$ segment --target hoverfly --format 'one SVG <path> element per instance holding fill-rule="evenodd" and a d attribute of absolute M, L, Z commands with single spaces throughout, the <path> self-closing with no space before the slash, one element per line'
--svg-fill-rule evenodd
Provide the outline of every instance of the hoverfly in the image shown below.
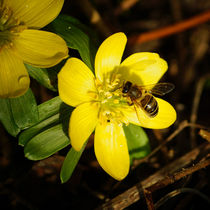
<path fill-rule="evenodd" d="M 123 85 L 122 90 L 123 96 L 128 98 L 128 104 L 130 105 L 134 105 L 135 110 L 138 118 L 140 117 L 138 113 L 138 109 L 142 109 L 147 115 L 148 116 L 152 118 L 156 116 L 158 113 L 159 108 L 158 105 L 157 101 L 153 95 L 163 96 L 173 90 L 175 86 L 171 83 L 159 83 L 151 85 L 145 85 L 139 86 L 129 81 L 128 81 Z"/>

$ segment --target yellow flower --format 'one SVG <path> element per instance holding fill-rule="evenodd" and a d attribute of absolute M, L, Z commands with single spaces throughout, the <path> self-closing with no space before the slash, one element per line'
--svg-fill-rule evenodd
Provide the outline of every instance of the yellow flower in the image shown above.
<path fill-rule="evenodd" d="M 30 79 L 24 64 L 25 63 L 38 67 L 50 67 L 58 63 L 68 56 L 68 49 L 64 40 L 55 34 L 49 32 L 38 30 L 37 29 L 44 27 L 54 19 L 59 13 L 65 0 L 0 0 L 0 98 L 15 97 L 19 96 L 25 93 L 29 87 Z"/>
<path fill-rule="evenodd" d="M 69 134 L 72 146 L 75 150 L 79 151 L 92 132 L 95 130 L 94 147 L 97 160 L 104 170 L 114 178 L 121 181 L 129 172 L 129 156 L 127 144 L 124 132 L 122 125 L 131 123 L 148 128 L 165 128 L 171 125 L 176 120 L 176 113 L 173 107 L 168 103 L 160 98 L 156 98 L 159 108 L 158 114 L 152 118 L 147 115 L 143 110 L 140 111 L 141 119 L 138 120 L 134 106 L 127 104 L 127 98 L 122 93 L 122 84 L 126 81 L 130 81 L 138 85 L 155 84 L 167 70 L 167 63 L 155 53 L 137 53 L 130 56 L 121 63 L 121 60 L 127 39 L 124 33 L 119 32 L 109 37 L 102 43 L 97 52 L 95 60 L 95 71 L 96 77 L 86 65 L 80 60 L 76 58 L 70 58 L 66 63 L 58 75 L 58 86 L 60 98 L 67 104 L 76 107 L 72 113 L 70 120 L 69 130 Z"/>

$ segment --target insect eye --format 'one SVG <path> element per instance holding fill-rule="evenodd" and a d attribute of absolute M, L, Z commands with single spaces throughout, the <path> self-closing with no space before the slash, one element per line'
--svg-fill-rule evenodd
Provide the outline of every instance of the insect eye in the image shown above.
<path fill-rule="evenodd" d="M 122 91 L 122 93 L 127 93 L 128 91 L 128 90 L 125 86 Z"/>
<path fill-rule="evenodd" d="M 122 93 L 128 93 L 128 91 L 129 91 L 132 84 L 132 83 L 128 81 L 129 82 L 126 82 L 123 88 Z"/>

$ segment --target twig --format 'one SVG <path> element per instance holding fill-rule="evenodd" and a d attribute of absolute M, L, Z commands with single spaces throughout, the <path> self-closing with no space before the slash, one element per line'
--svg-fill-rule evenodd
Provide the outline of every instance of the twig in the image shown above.
<path fill-rule="evenodd" d="M 184 128 L 189 127 L 201 128 L 205 128 L 204 126 L 197 124 L 190 123 L 185 120 L 186 121 L 181 122 L 179 126 L 168 138 L 152 151 L 149 155 L 142 159 L 138 160 L 134 160 L 132 169 L 136 168 L 138 165 L 144 162 L 147 162 L 150 157 L 152 156 L 162 148 L 165 144 L 169 142 L 183 130 Z"/>
<path fill-rule="evenodd" d="M 210 149 L 210 144 L 205 143 L 197 147 L 179 158 L 170 163 L 147 178 L 141 182 L 142 186 L 145 188 L 146 188 L 159 181 L 164 177 L 170 174 L 172 174 L 180 169 L 185 167 L 194 161 L 198 157 L 201 152 L 204 153 L 208 153 Z"/>
<path fill-rule="evenodd" d="M 148 32 L 147 32 L 137 35 L 130 36 L 128 39 L 128 44 L 132 45 L 134 44 L 138 44 L 149 41 L 161 38 L 174 34 L 184 31 L 190 28 L 194 27 L 198 25 L 206 22 L 210 20 L 210 10 L 207 11 L 202 13 L 191 18 L 176 24 L 166 27 Z"/>
<path fill-rule="evenodd" d="M 187 51 L 185 47 L 184 49 L 183 46 L 185 46 L 185 43 L 184 34 L 180 34 L 182 33 L 178 34 L 177 35 L 174 40 L 176 42 L 175 44 L 175 48 L 177 52 L 179 52 L 177 56 L 178 60 L 179 60 L 178 65 L 182 65 L 183 67 L 183 63 L 186 62 Z M 182 5 L 180 0 L 170 0 L 171 14 L 172 12 L 173 21 L 176 23 L 181 22 L 183 19 L 182 9 Z"/>
<path fill-rule="evenodd" d="M 149 210 L 155 210 L 155 207 L 153 202 L 152 195 L 151 191 L 149 191 L 146 189 L 143 190 L 144 194 L 144 198 L 145 197 L 148 209 Z"/>
<path fill-rule="evenodd" d="M 177 49 L 179 53 L 179 68 L 183 70 L 178 72 L 178 87 L 180 91 L 189 89 L 190 85 L 194 82 L 199 80 L 198 78 L 197 80 L 198 74 L 198 70 L 197 68 L 199 63 L 204 57 L 207 53 L 209 48 L 209 39 L 210 41 L 209 33 L 208 29 L 204 26 L 205 27 L 198 27 L 192 34 L 191 39 L 189 44 L 191 45 L 191 59 L 187 59 L 187 53 L 189 57 L 189 54 L 186 49 L 182 47 L 186 44 L 183 40 L 182 42 L 182 46 L 181 44 L 180 49 Z"/>
<path fill-rule="evenodd" d="M 206 80 L 210 78 L 210 74 L 207 74 L 200 78 L 197 84 L 194 98 L 193 103 L 191 116 L 190 121 L 191 123 L 195 123 L 197 119 L 198 110 L 201 96 L 205 82 L 206 82 Z M 191 128 L 191 130 L 190 134 L 192 142 L 192 147 L 194 147 L 196 145 L 195 140 L 195 130 L 192 126 Z"/>
<path fill-rule="evenodd" d="M 192 193 L 198 195 L 200 197 L 210 205 L 210 201 L 208 197 L 204 194 L 195 189 L 187 188 L 179 188 L 181 189 L 177 189 L 169 193 L 163 197 L 156 203 L 154 203 L 156 204 L 154 205 L 156 210 L 158 208 L 170 199 L 182 193 Z"/>
<path fill-rule="evenodd" d="M 168 148 L 165 146 L 161 147 L 160 150 L 162 159 L 165 164 L 169 162 L 170 158 L 170 154 Z M 154 133 L 156 140 L 157 138 L 158 145 L 160 145 L 164 140 L 163 135 L 161 131 L 162 130 L 157 129 L 153 129 L 153 133 Z"/>
<path fill-rule="evenodd" d="M 210 159 L 208 159 L 204 161 L 201 161 L 195 165 L 186 169 L 176 173 L 173 175 L 168 176 L 163 179 L 160 181 L 147 188 L 146 187 L 146 191 L 149 195 L 149 197 L 150 201 L 152 200 L 151 193 L 164 187 L 169 186 L 167 185 L 172 184 L 177 181 L 184 177 L 193 173 L 197 171 L 210 165 Z M 150 202 L 150 206 L 148 206 L 149 209 L 152 204 Z M 144 197 L 147 199 L 147 196 Z"/>
<path fill-rule="evenodd" d="M 151 192 L 153 192 L 164 187 L 177 181 L 184 177 L 193 173 L 197 171 L 210 165 L 210 159 L 206 159 L 208 160 L 201 161 L 197 163 L 197 164 L 183 170 L 172 175 L 166 177 L 162 180 L 158 182 L 147 188 L 146 189 Z"/>
<path fill-rule="evenodd" d="M 201 128 L 198 134 L 202 137 L 202 138 L 206 140 L 210 143 L 210 132 L 202 129 Z"/>
<path fill-rule="evenodd" d="M 147 204 L 149 203 L 148 208 L 150 209 L 152 208 L 150 207 L 155 205 L 151 203 L 152 198 L 151 193 L 164 187 L 169 186 L 167 185 L 172 184 L 177 181 L 184 177 L 193 173 L 196 171 L 197 171 L 210 165 L 210 159 L 208 159 L 204 161 L 201 161 L 195 165 L 186 169 L 176 173 L 173 175 L 168 176 L 166 177 L 160 181 L 145 189 L 145 192 L 148 193 L 149 197 L 149 202 L 147 202 Z M 148 199 L 146 194 L 145 198 Z"/>
<path fill-rule="evenodd" d="M 100 207 L 97 209 L 123 209 L 136 202 L 142 198 L 142 195 L 139 194 L 145 189 L 148 189 L 144 193 L 148 191 L 148 190 L 151 191 L 150 187 L 160 182 L 160 180 L 161 179 L 156 177 L 154 173 L 153 178 L 150 177 L 138 183 L 123 193 L 117 196 Z M 186 164 L 190 164 L 188 158 L 192 156 L 195 158 L 199 155 L 199 152 L 208 151 L 210 148 L 210 144 L 208 144 L 204 143 L 204 144 L 188 153 L 182 157 L 178 159 L 173 162 L 173 166 L 177 166 L 173 168 L 171 164 L 170 163 L 170 167 L 164 167 L 167 168 L 171 168 L 172 172 L 177 167 L 182 168 L 184 164 L 180 165 L 179 165 L 184 159 L 188 160 Z M 177 177 L 181 178 L 189 174 L 189 171 L 194 172 L 210 164 L 210 160 L 207 161 L 209 162 L 202 161 L 196 165 L 193 166 L 182 170 L 182 171 L 177 173 L 177 174 L 181 173 L 182 177 L 177 175 L 166 176 L 166 178 L 170 177 L 171 178 Z M 160 169 L 162 170 L 157 172 L 157 176 L 161 177 L 160 176 L 160 174 L 164 175 L 163 172 L 164 170 L 167 171 L 167 169 Z M 161 180 L 165 180 L 165 178 L 162 178 Z"/>
<path fill-rule="evenodd" d="M 189 194 L 187 195 L 181 200 L 180 201 L 176 206 L 174 209 L 174 210 L 187 209 L 187 205 L 188 206 L 190 202 L 191 204 L 193 199 L 194 199 L 192 194 Z M 194 189 L 198 191 L 199 191 L 203 188 L 208 184 L 208 177 L 207 179 L 203 179 L 203 175 L 201 178 L 196 184 L 193 188 Z"/>

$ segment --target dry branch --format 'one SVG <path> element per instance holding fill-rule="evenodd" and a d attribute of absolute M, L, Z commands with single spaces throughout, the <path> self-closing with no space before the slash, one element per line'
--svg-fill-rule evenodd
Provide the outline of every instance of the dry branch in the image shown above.
<path fill-rule="evenodd" d="M 136 202 L 142 198 L 143 191 L 147 193 L 148 199 L 152 197 L 151 192 L 154 192 L 156 190 L 166 186 L 184 177 L 197 171 L 210 165 L 210 161 L 209 159 L 207 160 L 201 161 L 196 164 L 192 166 L 187 168 L 183 168 L 184 166 L 188 165 L 200 155 L 200 153 L 208 153 L 210 149 L 210 144 L 206 143 L 205 143 L 200 146 L 194 149 L 183 156 L 174 161 L 146 179 L 138 183 L 123 193 L 110 200 L 106 203 L 102 205 L 99 209 L 123 209 L 127 207 Z M 182 168 L 182 170 L 174 174 L 173 175 L 174 171 L 180 170 Z"/>
<path fill-rule="evenodd" d="M 142 159 L 138 160 L 134 160 L 133 164 L 133 168 L 135 168 L 140 164 L 144 162 L 147 162 L 151 156 L 152 156 L 160 150 L 163 146 L 169 142 L 180 133 L 183 129 L 188 127 L 199 128 L 207 128 L 203 126 L 198 124 L 190 123 L 187 121 L 185 120 L 181 122 L 179 126 L 172 134 L 168 136 L 168 138 L 164 141 L 149 154 L 149 155 Z"/>

